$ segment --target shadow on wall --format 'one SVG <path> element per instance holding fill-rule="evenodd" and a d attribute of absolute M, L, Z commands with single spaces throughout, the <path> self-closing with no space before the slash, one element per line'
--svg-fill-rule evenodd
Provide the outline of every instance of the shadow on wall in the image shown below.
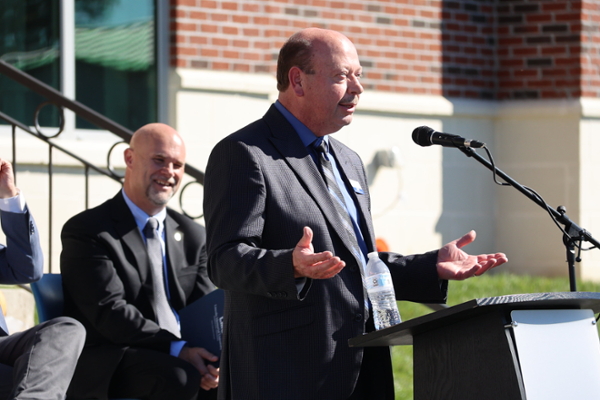
<path fill-rule="evenodd" d="M 442 211 L 435 230 L 442 235 L 442 245 L 460 237 L 472 229 L 477 232 L 477 240 L 465 249 L 468 253 L 475 254 L 496 252 L 504 250 L 495 248 L 496 225 L 495 227 L 496 211 L 495 198 L 499 190 L 515 190 L 509 187 L 501 187 L 493 183 L 492 173 L 475 159 L 468 157 L 458 149 L 444 147 L 442 151 L 441 173 L 442 177 Z M 484 142 L 490 150 L 494 156 L 491 132 L 492 132 L 491 122 L 475 121 L 445 120 L 442 124 L 444 132 L 457 134 L 470 139 L 474 139 Z M 485 151 L 480 149 L 476 152 L 486 158 Z"/>

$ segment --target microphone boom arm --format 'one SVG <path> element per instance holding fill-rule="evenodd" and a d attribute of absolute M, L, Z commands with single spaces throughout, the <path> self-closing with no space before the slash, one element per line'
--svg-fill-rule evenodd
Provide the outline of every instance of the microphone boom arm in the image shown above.
<path fill-rule="evenodd" d="M 576 282 L 574 268 L 574 250 L 576 241 L 582 242 L 583 241 L 590 242 L 596 247 L 600 248 L 600 242 L 593 238 L 590 233 L 573 222 L 566 214 L 566 210 L 562 207 L 560 212 L 549 206 L 529 190 L 523 186 L 475 152 L 472 148 L 468 147 L 458 147 L 466 156 L 474 158 L 491 171 L 493 171 L 507 183 L 516 189 L 538 205 L 552 214 L 556 221 L 562 224 L 567 235 L 564 235 L 563 240 L 567 249 L 567 259 L 569 263 L 569 271 L 570 287 L 571 291 L 576 291 Z"/>

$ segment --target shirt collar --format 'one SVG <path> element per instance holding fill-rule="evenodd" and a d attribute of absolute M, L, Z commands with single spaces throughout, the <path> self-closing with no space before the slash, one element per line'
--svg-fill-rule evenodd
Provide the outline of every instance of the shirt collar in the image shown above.
<path fill-rule="evenodd" d="M 164 227 L 164 222 L 166 218 L 166 208 L 164 208 L 158 213 L 156 215 L 150 216 L 129 199 L 123 188 L 122 193 L 125 201 L 133 216 L 137 225 L 142 233 L 148 221 L 148 219 L 152 217 L 157 219 L 159 224 L 158 229 L 159 234 L 163 233 Z"/>
<path fill-rule="evenodd" d="M 309 147 L 315 142 L 319 143 L 321 138 L 317 136 L 307 127 L 300 121 L 277 100 L 274 105 L 282 114 L 295 130 L 300 138 L 305 147 Z M 328 146 L 328 137 L 324 136 L 321 140 L 325 140 Z"/>

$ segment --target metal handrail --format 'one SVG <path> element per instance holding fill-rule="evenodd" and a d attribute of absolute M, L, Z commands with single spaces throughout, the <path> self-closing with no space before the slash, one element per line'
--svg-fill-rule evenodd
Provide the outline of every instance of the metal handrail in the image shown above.
<path fill-rule="evenodd" d="M 107 130 L 118 136 L 128 144 L 133 132 L 99 113 L 76 101 L 67 98 L 57 90 L 46 84 L 34 78 L 28 74 L 16 68 L 4 61 L 0 59 L 0 73 L 1 73 L 47 99 L 52 103 L 58 106 L 66 108 L 74 112 L 75 114 L 100 128 Z M 186 163 L 185 170 L 186 174 L 190 175 L 200 184 L 204 184 L 204 172 Z"/>
<path fill-rule="evenodd" d="M 53 185 L 53 150 L 57 150 L 77 161 L 84 167 L 85 185 L 85 209 L 89 208 L 89 175 L 92 170 L 122 184 L 124 179 L 114 171 L 109 162 L 106 169 L 101 168 L 61 146 L 53 139 L 59 136 L 64 128 L 64 109 L 71 110 L 76 115 L 84 119 L 98 127 L 112 133 L 121 139 L 110 148 L 107 160 L 115 146 L 123 142 L 129 143 L 133 132 L 99 113 L 76 101 L 67 98 L 57 90 L 0 59 L 0 73 L 48 100 L 39 105 L 35 113 L 34 124 L 34 129 L 4 113 L 0 112 L 0 119 L 6 121 L 12 128 L 12 159 L 15 166 L 15 179 L 17 178 L 16 151 L 16 133 L 18 129 L 48 144 L 48 170 L 49 186 L 48 235 L 49 247 L 47 256 L 49 271 L 52 272 L 52 249 L 53 239 L 52 235 L 53 213 L 52 195 Z M 42 133 L 38 121 L 40 109 L 48 104 L 54 105 L 59 110 L 59 131 L 51 136 Z M 185 173 L 193 178 L 179 192 L 179 202 L 183 213 L 194 220 L 203 216 L 191 216 L 183 209 L 183 194 L 188 184 L 197 183 L 203 186 L 205 173 L 186 163 L 185 168 Z"/>

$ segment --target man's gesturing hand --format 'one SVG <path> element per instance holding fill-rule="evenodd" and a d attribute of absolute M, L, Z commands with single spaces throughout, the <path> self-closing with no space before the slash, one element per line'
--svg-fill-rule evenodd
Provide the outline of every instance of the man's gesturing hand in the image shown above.
<path fill-rule="evenodd" d="M 463 280 L 474 276 L 478 276 L 484 273 L 490 269 L 503 264 L 509 260 L 504 253 L 469 255 L 461 249 L 475 240 L 476 235 L 475 231 L 471 231 L 461 237 L 447 244 L 440 249 L 438 254 L 437 267 L 438 275 L 440 279 L 453 280 Z"/>
<path fill-rule="evenodd" d="M 332 252 L 328 251 L 318 253 L 314 253 L 314 249 L 312 245 L 313 233 L 309 227 L 304 227 L 302 237 L 294 249 L 292 254 L 293 260 L 294 273 L 295 278 L 304 277 L 315 279 L 327 279 L 333 277 L 345 267 L 345 262 L 338 257 L 333 256 Z"/>

